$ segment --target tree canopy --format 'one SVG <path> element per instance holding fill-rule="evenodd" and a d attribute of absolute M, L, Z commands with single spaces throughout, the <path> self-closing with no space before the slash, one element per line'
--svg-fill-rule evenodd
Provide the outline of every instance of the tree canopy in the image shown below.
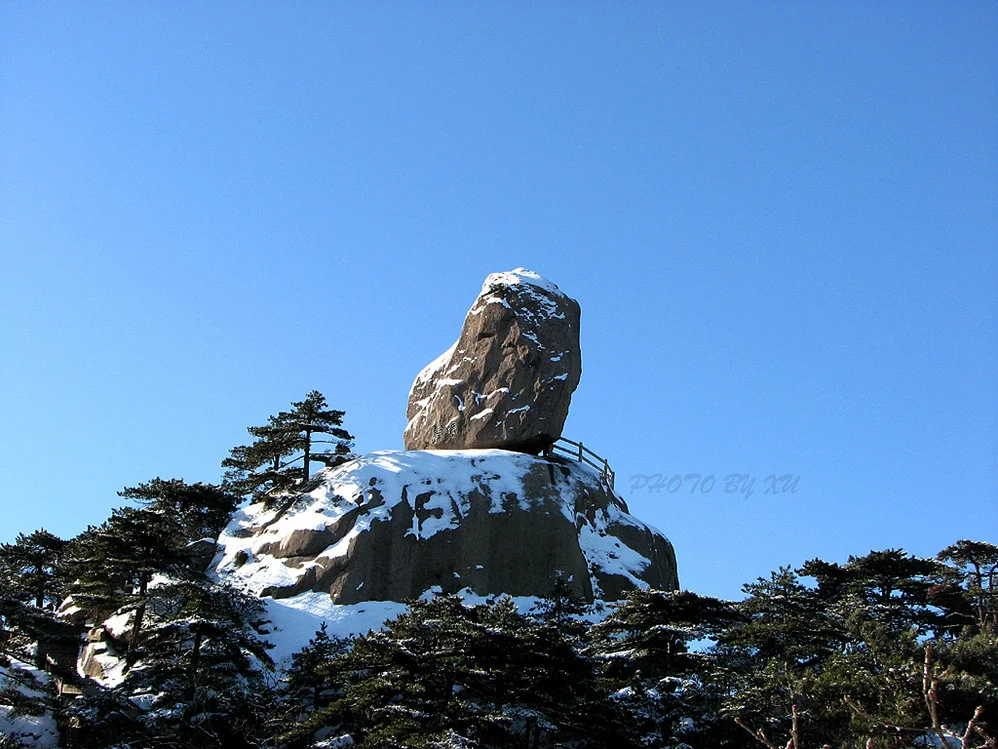
<path fill-rule="evenodd" d="M 352 437 L 341 425 L 344 412 L 328 408 L 325 397 L 319 391 L 310 391 L 302 401 L 291 403 L 291 409 L 269 417 L 266 425 L 250 427 L 246 430 L 256 439 L 251 444 L 234 447 L 221 465 L 226 468 L 225 484 L 228 489 L 242 496 L 250 495 L 258 499 L 268 499 L 280 494 L 305 487 L 310 479 L 312 462 L 318 461 L 328 466 L 338 465 L 351 457 Z"/>

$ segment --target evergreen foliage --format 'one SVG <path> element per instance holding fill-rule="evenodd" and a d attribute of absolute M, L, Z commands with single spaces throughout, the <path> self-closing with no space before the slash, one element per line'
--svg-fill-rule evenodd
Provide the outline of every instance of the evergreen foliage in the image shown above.
<path fill-rule="evenodd" d="M 78 641 L 77 630 L 54 619 L 53 610 L 61 600 L 61 583 L 59 567 L 66 542 L 43 529 L 29 535 L 19 534 L 13 543 L 0 545 L 0 710 L 10 716 L 37 716 L 53 709 L 55 701 L 49 680 L 40 678 L 37 669 L 48 668 L 53 670 L 66 665 L 46 660 L 51 648 L 63 647 L 71 652 Z M 21 746 L 18 737 L 5 737 L 7 747 Z"/>
<path fill-rule="evenodd" d="M 118 747 L 201 747 L 208 749 L 260 746 L 273 731 L 268 722 L 273 692 L 265 676 L 272 664 L 266 652 L 269 645 L 263 638 L 266 632 L 260 600 L 204 579 L 155 585 L 151 590 L 148 619 L 141 646 L 129 652 L 132 665 L 121 683 L 113 689 L 100 689 L 76 700 L 69 711 L 77 726 L 71 733 L 69 746 L 90 749 Z"/>
<path fill-rule="evenodd" d="M 49 703 L 45 696 L 45 687 L 29 667 L 31 654 L 30 649 L 32 642 L 33 627 L 25 625 L 24 612 L 17 612 L 17 608 L 24 605 L 17 602 L 12 603 L 8 600 L 0 599 L 0 708 L 8 708 L 13 715 L 38 715 L 44 712 Z"/>
<path fill-rule="evenodd" d="M 746 598 L 737 604 L 683 591 L 634 590 L 596 625 L 587 624 L 590 608 L 563 579 L 524 617 L 508 597 L 469 607 L 454 595 L 410 602 L 409 610 L 377 631 L 348 641 L 330 636 L 324 626 L 294 658 L 279 685 L 272 682 L 260 602 L 210 580 L 184 550 L 211 521 L 190 521 L 159 493 L 167 484 L 150 482 L 146 507 L 116 511 L 108 522 L 73 541 L 60 568 L 93 569 L 70 585 L 74 600 L 89 579 L 102 581 L 119 612 L 138 612 L 142 579 L 146 579 L 142 634 L 112 644 L 131 666 L 118 687 L 94 691 L 59 708 L 18 657 L 28 655 L 52 619 L 21 586 L 0 595 L 0 672 L 9 676 L 0 695 L 0 710 L 61 710 L 67 722 L 66 747 L 315 747 L 341 745 L 372 747 L 655 747 L 685 749 L 764 746 L 768 749 L 914 749 L 928 745 L 991 749 L 998 710 L 998 641 L 994 629 L 994 546 L 961 540 L 930 561 L 889 549 L 835 564 L 812 559 L 796 571 L 786 566 L 745 586 Z M 124 552 L 135 541 L 143 561 Z M 85 565 L 79 548 L 94 552 Z"/>
<path fill-rule="evenodd" d="M 127 609 L 133 612 L 132 629 L 129 639 L 129 651 L 135 651 L 141 643 L 143 622 L 150 597 L 149 587 L 155 575 L 183 574 L 185 570 L 183 549 L 186 545 L 182 526 L 178 519 L 155 509 L 126 507 L 113 510 L 111 518 L 99 527 L 92 527 L 70 543 L 66 567 L 71 580 L 68 589 L 75 604 L 97 618 Z"/>
<path fill-rule="evenodd" d="M 315 711 L 321 707 L 323 695 L 335 689 L 335 684 L 331 681 L 328 670 L 323 667 L 335 658 L 346 654 L 349 641 L 344 638 L 328 636 L 327 626 L 324 621 L 306 647 L 293 654 L 291 663 L 286 673 L 287 684 L 286 689 L 289 696 L 303 704 L 306 710 Z"/>
<path fill-rule="evenodd" d="M 264 670 L 272 666 L 264 639 L 263 605 L 259 600 L 228 587 L 200 579 L 156 586 L 147 629 L 140 648 L 135 654 L 136 664 L 127 674 L 119 689 L 132 699 L 141 698 L 146 708 L 138 719 L 145 733 L 170 734 L 187 742 L 180 745 L 211 747 L 250 746 L 261 731 L 261 715 L 254 705 L 256 697 L 266 692 Z"/>
<path fill-rule="evenodd" d="M 984 542 L 961 540 L 938 553 L 937 559 L 948 564 L 944 568 L 944 583 L 950 583 L 947 593 L 955 587 L 957 593 L 963 592 L 963 602 L 967 610 L 977 617 L 975 621 L 966 616 L 962 622 L 978 632 L 998 632 L 998 546 Z M 937 588 L 936 600 L 942 598 L 941 593 Z"/>
<path fill-rule="evenodd" d="M 895 548 L 851 558 L 842 566 L 813 559 L 795 572 L 785 568 L 744 588 L 749 596 L 739 606 L 749 619 L 719 635 L 717 687 L 725 696 L 722 711 L 760 745 L 793 747 L 830 746 L 897 749 L 927 745 L 958 745 L 964 748 L 995 746 L 988 729 L 995 721 L 994 670 L 983 664 L 994 663 L 998 640 L 989 632 L 954 640 L 946 625 L 955 613 L 966 612 L 974 598 L 973 575 L 961 577 L 935 560 L 914 558 Z M 815 587 L 804 586 L 798 574 L 814 577 Z"/>
<path fill-rule="evenodd" d="M 62 585 L 57 573 L 67 542 L 41 528 L 28 535 L 18 534 L 13 544 L 0 544 L 0 581 L 6 593 L 25 603 L 31 603 L 39 609 L 54 609 L 62 599 Z"/>
<path fill-rule="evenodd" d="M 588 632 L 589 622 L 585 618 L 595 612 L 593 607 L 559 571 L 555 578 L 551 592 L 539 599 L 531 608 L 531 616 L 541 623 L 555 628 L 570 641 L 581 647 Z"/>
<path fill-rule="evenodd" d="M 76 725 L 70 736 L 70 746 L 89 747 L 119 746 L 200 747 L 258 746 L 264 736 L 267 713 L 258 702 L 269 694 L 264 675 L 270 667 L 261 600 L 209 579 L 204 558 L 191 552 L 206 534 L 216 534 L 235 506 L 235 497 L 213 486 L 156 479 L 138 487 L 125 489 L 120 496 L 141 501 L 144 507 L 115 509 L 106 523 L 89 529 L 70 544 L 65 565 L 71 582 L 68 587 L 74 604 L 99 622 L 112 614 L 130 616 L 128 631 L 112 637 L 108 632 L 110 654 L 125 658 L 125 678 L 112 690 L 100 689 L 77 700 L 70 711 Z"/>
<path fill-rule="evenodd" d="M 733 605 L 725 601 L 684 591 L 634 590 L 602 621 L 593 627 L 590 637 L 592 643 L 587 652 L 595 659 L 608 688 L 617 690 L 620 698 L 639 722 L 645 745 L 669 746 L 696 740 L 685 729 L 689 716 L 698 715 L 698 731 L 706 733 L 707 715 L 718 712 L 718 702 L 705 683 L 703 675 L 709 673 L 714 661 L 714 653 L 694 646 L 715 637 L 740 619 Z"/>
<path fill-rule="evenodd" d="M 352 437 L 342 426 L 343 411 L 329 409 L 324 396 L 317 391 L 310 391 L 302 402 L 292 402 L 292 409 L 269 417 L 266 425 L 248 428 L 248 432 L 256 439 L 250 444 L 233 448 L 221 465 L 226 468 L 225 485 L 230 491 L 241 496 L 252 496 L 256 499 L 271 500 L 274 496 L 304 487 L 308 484 L 312 461 L 319 461 L 328 466 L 338 465 L 351 458 Z"/>
<path fill-rule="evenodd" d="M 641 680 L 643 687 L 657 686 L 664 679 L 687 676 L 703 671 L 704 652 L 690 649 L 691 644 L 714 637 L 739 620 L 736 609 L 728 602 L 686 591 L 669 592 L 639 589 L 630 592 L 603 621 L 593 627 L 594 643 L 590 650 L 603 664 L 603 674 L 625 687 Z"/>
<path fill-rule="evenodd" d="M 743 587 L 748 597 L 737 606 L 744 619 L 719 635 L 715 679 L 724 696 L 720 713 L 762 743 L 774 741 L 781 746 L 789 740 L 793 745 L 818 746 L 838 739 L 837 731 L 844 718 L 842 709 L 820 710 L 813 685 L 827 659 L 842 648 L 845 638 L 839 618 L 825 607 L 820 592 L 803 584 L 797 573 L 786 567 Z"/>
<path fill-rule="evenodd" d="M 483 605 L 466 607 L 458 596 L 440 596 L 428 601 L 412 601 L 408 612 L 386 624 L 385 629 L 356 639 L 350 651 L 327 662 L 327 673 L 336 680 L 343 695 L 313 717 L 296 735 L 303 736 L 323 727 L 351 736 L 364 747 L 470 746 L 491 747 L 540 747 L 564 741 L 573 746 L 633 746 L 624 716 L 609 696 L 598 689 L 592 664 L 578 654 L 556 629 L 519 614 L 507 597 Z"/>
<path fill-rule="evenodd" d="M 203 538 L 215 539 L 226 525 L 239 502 L 239 498 L 217 486 L 201 483 L 189 484 L 180 479 L 165 480 L 157 478 L 136 487 L 127 487 L 118 493 L 120 497 L 136 501 L 151 511 L 172 519 L 177 524 L 178 540 L 193 542 Z"/>

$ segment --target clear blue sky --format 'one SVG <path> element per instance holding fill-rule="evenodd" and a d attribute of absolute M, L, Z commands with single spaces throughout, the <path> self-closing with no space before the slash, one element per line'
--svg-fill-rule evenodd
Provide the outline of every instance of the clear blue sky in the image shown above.
<path fill-rule="evenodd" d="M 553 281 L 582 304 L 583 375 L 565 431 L 610 458 L 631 510 L 673 539 L 685 587 L 736 598 L 741 585 L 782 565 L 897 546 L 927 556 L 963 536 L 998 543 L 998 5 L 992 2 L 662 3 L 59 3 L 1 2 L 0 12 L 0 541 L 40 527 L 71 537 L 122 503 L 114 492 L 157 476 L 214 481 L 231 446 L 247 442 L 246 429 L 316 388 L 346 414 L 359 451 L 401 448 L 407 391 L 417 371 L 451 344 L 486 274 L 524 265 Z M 707 495 L 631 490 L 632 476 L 698 472 L 718 477 Z M 722 477 L 736 472 L 758 477 L 751 498 L 724 494 Z M 800 475 L 797 495 L 764 495 L 765 475 Z"/>

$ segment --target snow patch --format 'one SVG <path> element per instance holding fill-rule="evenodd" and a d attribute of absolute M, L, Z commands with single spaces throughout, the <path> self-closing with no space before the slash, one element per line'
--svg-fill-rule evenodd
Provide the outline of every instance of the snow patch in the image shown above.
<path fill-rule="evenodd" d="M 38 716 L 22 715 L 14 716 L 10 707 L 0 705 L 0 736 L 14 737 L 20 740 L 24 746 L 34 749 L 55 749 L 59 746 L 60 738 L 54 715 L 49 711 Z M 25 682 L 33 679 L 43 688 L 49 684 L 50 678 L 48 674 L 23 661 L 11 658 L 9 667 L 0 665 L 0 689 L 13 689 L 28 697 L 40 699 L 45 693 Z"/>
<path fill-rule="evenodd" d="M 435 376 L 438 371 L 448 364 L 459 342 L 455 341 L 448 349 L 422 369 L 417 376 L 410 391 L 410 398 L 413 391 L 417 386 L 429 381 Z"/>
<path fill-rule="evenodd" d="M 509 286 L 532 286 L 554 295 L 563 296 L 563 292 L 553 283 L 545 279 L 535 272 L 521 267 L 514 270 L 490 274 L 484 281 L 480 295 L 488 294 L 497 285 Z"/>

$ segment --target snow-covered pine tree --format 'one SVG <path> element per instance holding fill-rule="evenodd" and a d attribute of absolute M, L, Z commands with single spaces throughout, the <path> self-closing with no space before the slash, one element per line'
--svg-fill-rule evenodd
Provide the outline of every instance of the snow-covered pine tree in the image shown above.
<path fill-rule="evenodd" d="M 306 646 L 292 655 L 291 663 L 285 674 L 287 695 L 292 699 L 303 704 L 308 711 L 318 710 L 322 703 L 323 693 L 335 687 L 323 666 L 337 657 L 346 653 L 349 645 L 349 640 L 339 637 L 329 637 L 325 621 Z"/>
<path fill-rule="evenodd" d="M 179 520 L 158 509 L 125 507 L 113 510 L 111 517 L 100 526 L 90 528 L 71 542 L 68 548 L 65 566 L 70 579 L 68 590 L 75 604 L 98 619 L 124 609 L 130 609 L 133 613 L 131 632 L 128 638 L 128 653 L 133 653 L 141 643 L 143 622 L 150 597 L 150 585 L 155 575 L 173 575 L 185 573 L 185 560 L 183 552 L 185 545 L 184 529 Z"/>
<path fill-rule="evenodd" d="M 707 641 L 715 638 L 727 627 L 740 619 L 732 603 L 686 591 L 634 590 L 618 603 L 604 620 L 591 629 L 589 652 L 598 664 L 602 677 L 611 689 L 618 690 L 618 699 L 634 716 L 646 743 L 656 746 L 669 746 L 695 742 L 692 732 L 708 732 L 704 716 L 716 707 L 716 696 L 710 688 L 708 675 L 713 667 L 713 657 Z"/>
<path fill-rule="evenodd" d="M 666 591 L 639 589 L 628 593 L 623 601 L 619 602 L 605 619 L 592 628 L 594 643 L 589 650 L 600 659 L 605 676 L 618 680 L 621 686 L 633 684 L 639 672 L 644 686 L 652 687 L 665 678 L 681 678 L 703 672 L 703 662 L 709 659 L 703 647 L 691 652 L 690 643 L 712 639 L 740 618 L 732 603 L 708 596 L 702 596 L 690 591 Z"/>
<path fill-rule="evenodd" d="M 549 626 L 556 628 L 561 634 L 581 648 L 584 644 L 585 635 L 589 630 L 589 622 L 584 618 L 593 612 L 594 608 L 559 570 L 553 581 L 551 591 L 539 599 L 531 608 L 530 615 L 538 621 Z"/>
<path fill-rule="evenodd" d="M 51 615 L 0 591 L 0 710 L 5 715 L 11 710 L 14 715 L 39 715 L 51 708 L 51 700 L 47 699 L 45 686 L 31 668 L 37 666 L 34 647 L 47 628 Z"/>
<path fill-rule="evenodd" d="M 259 705 L 271 701 L 264 675 L 273 665 L 268 655 L 263 602 L 229 586 L 213 582 L 205 576 L 193 577 L 156 585 L 153 591 L 146 630 L 133 668 L 127 674 L 120 689 L 131 698 L 140 698 L 145 708 L 137 718 L 149 732 L 185 738 L 188 746 L 217 747 L 252 745 L 266 733 L 266 712 Z"/>
<path fill-rule="evenodd" d="M 384 630 L 357 638 L 349 652 L 327 663 L 327 672 L 344 694 L 294 733 L 302 739 L 320 728 L 349 736 L 369 747 L 466 746 L 493 747 L 526 746 L 552 746 L 559 742 L 578 747 L 633 747 L 632 732 L 617 705 L 597 687 L 592 664 L 573 649 L 572 644 L 553 627 L 519 614 L 508 597 L 468 608 L 458 596 L 438 596 L 431 600 L 412 601 L 408 612 L 387 623 Z"/>

